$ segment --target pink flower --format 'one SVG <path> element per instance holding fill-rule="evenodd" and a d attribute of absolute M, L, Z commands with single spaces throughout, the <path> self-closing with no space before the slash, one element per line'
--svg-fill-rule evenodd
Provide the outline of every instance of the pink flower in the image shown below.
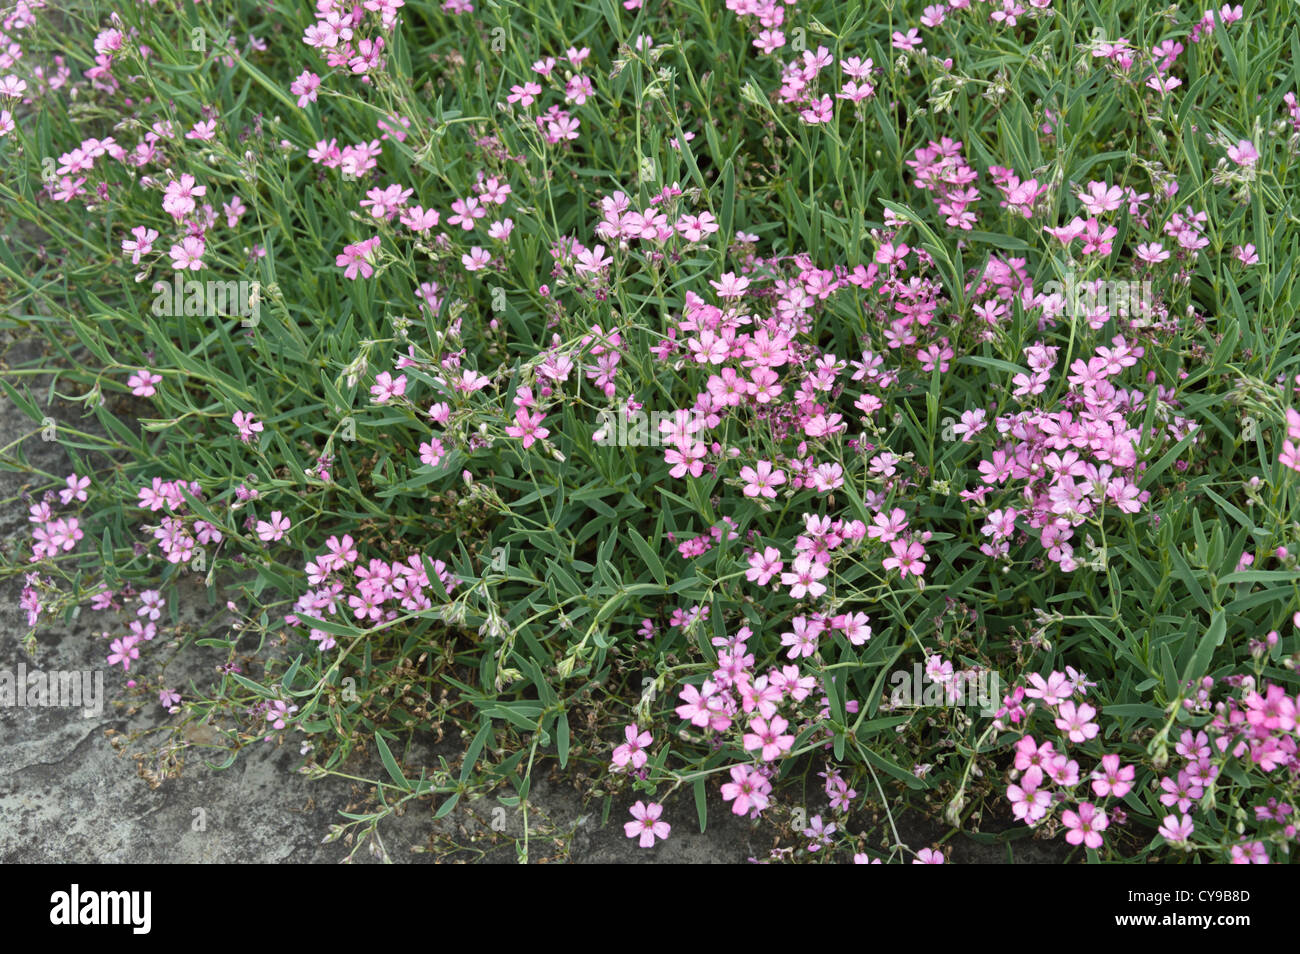
<path fill-rule="evenodd" d="M 795 736 L 788 734 L 783 734 L 789 723 L 780 716 L 775 716 L 769 721 L 757 716 L 749 723 L 749 732 L 745 733 L 742 740 L 743 747 L 748 751 L 761 750 L 761 757 L 766 761 L 771 761 L 783 753 L 790 752 Z"/>
<path fill-rule="evenodd" d="M 1242 140 L 1233 146 L 1229 147 L 1227 151 L 1228 157 L 1238 164 L 1247 167 L 1253 166 L 1259 158 L 1259 154 L 1250 140 Z"/>
<path fill-rule="evenodd" d="M 817 650 L 819 638 L 824 629 L 819 622 L 809 622 L 807 618 L 802 615 L 792 618 L 793 631 L 781 634 L 781 645 L 790 647 L 786 657 L 792 660 L 799 658 L 812 656 Z"/>
<path fill-rule="evenodd" d="M 301 108 L 312 102 L 316 102 L 318 89 L 321 84 L 321 79 L 317 74 L 304 70 L 290 86 L 290 92 L 297 96 L 297 105 Z"/>
<path fill-rule="evenodd" d="M 649 731 L 640 732 L 637 725 L 634 723 L 625 727 L 625 743 L 615 748 L 612 755 L 613 766 L 624 770 L 629 764 L 633 770 L 639 769 L 647 763 L 648 755 L 644 749 L 652 743 L 653 737 Z"/>
<path fill-rule="evenodd" d="M 779 576 L 784 566 L 779 550 L 774 547 L 768 546 L 760 553 L 756 551 L 748 557 L 749 567 L 746 572 L 746 577 L 750 582 L 754 582 L 761 586 L 766 586 L 774 576 Z M 1300 629 L 1300 620 L 1296 625 Z"/>
<path fill-rule="evenodd" d="M 159 238 L 159 233 L 155 230 L 146 228 L 142 226 L 136 226 L 132 231 L 133 239 L 126 239 L 121 242 L 123 252 L 131 254 L 132 264 L 139 264 L 142 256 L 150 253 L 153 249 L 152 243 Z"/>
<path fill-rule="evenodd" d="M 487 266 L 491 262 L 491 257 L 489 253 L 480 247 L 473 246 L 468 254 L 463 254 L 461 258 L 463 265 L 467 271 L 474 271 L 479 270 Z"/>
<path fill-rule="evenodd" d="M 506 434 L 511 437 L 522 439 L 522 445 L 524 449 L 528 449 L 538 440 L 543 440 L 551 434 L 549 430 L 541 425 L 546 416 L 539 411 L 529 412 L 525 407 L 517 407 L 515 414 L 516 423 L 505 428 Z"/>
<path fill-rule="evenodd" d="M 877 538 L 886 543 L 897 539 L 899 534 L 907 527 L 906 513 L 901 509 L 895 507 L 887 518 L 883 512 L 877 513 L 873 520 L 873 525 L 867 528 L 867 536 L 873 539 Z"/>
<path fill-rule="evenodd" d="M 1062 814 L 1062 822 L 1068 830 L 1065 838 L 1068 843 L 1077 845 L 1081 843 L 1094 850 L 1100 848 L 1103 842 L 1101 832 L 1108 827 L 1109 821 L 1104 811 L 1097 809 L 1092 803 L 1084 802 L 1079 804 L 1077 812 L 1067 809 Z"/>
<path fill-rule="evenodd" d="M 106 658 L 110 665 L 121 663 L 125 671 L 129 671 L 131 661 L 139 658 L 139 651 L 136 645 L 137 638 L 133 636 L 125 636 L 111 642 L 112 653 Z"/>
<path fill-rule="evenodd" d="M 529 107 L 542 92 L 542 86 L 530 81 L 520 85 L 511 86 L 511 91 L 507 98 L 507 102 L 512 103 L 518 102 L 525 107 Z"/>
<path fill-rule="evenodd" d="M 1095 737 L 1099 731 L 1099 725 L 1091 720 L 1096 714 L 1096 709 L 1085 703 L 1077 706 L 1071 701 L 1065 701 L 1058 706 L 1058 718 L 1054 721 L 1057 728 L 1067 733 L 1071 742 L 1080 743 Z"/>
<path fill-rule="evenodd" d="M 1053 671 L 1046 681 L 1040 674 L 1032 674 L 1028 677 L 1031 687 L 1025 689 L 1026 697 L 1041 699 L 1044 705 L 1054 707 L 1070 697 L 1074 691 L 1074 687 L 1062 673 Z"/>
<path fill-rule="evenodd" d="M 1132 789 L 1135 772 L 1134 766 L 1121 766 L 1119 754 L 1107 754 L 1101 759 L 1101 764 L 1092 774 L 1092 789 L 1098 797 L 1113 796 L 1121 799 Z"/>
<path fill-rule="evenodd" d="M 885 558 L 882 562 L 883 568 L 887 570 L 898 568 L 903 579 L 910 573 L 919 577 L 924 573 L 925 565 L 921 558 L 924 553 L 922 545 L 916 541 L 905 543 L 900 540 L 895 540 L 890 543 L 892 556 Z"/>
<path fill-rule="evenodd" d="M 178 221 L 188 214 L 194 211 L 196 204 L 195 197 L 200 197 L 206 194 L 206 188 L 197 185 L 194 176 L 184 173 L 179 180 L 172 180 L 165 188 L 162 208 Z"/>
<path fill-rule="evenodd" d="M 861 646 L 872 637 L 872 628 L 869 624 L 869 618 L 865 613 L 859 612 L 854 614 L 844 614 L 836 618 L 834 625 L 841 630 L 852 645 Z"/>
<path fill-rule="evenodd" d="M 235 413 L 232 417 L 232 421 L 239 431 L 241 441 L 248 444 L 255 433 L 263 432 L 264 425 L 256 420 L 251 412 L 240 412 Z"/>
<path fill-rule="evenodd" d="M 648 848 L 654 845 L 656 838 L 662 840 L 668 837 L 671 827 L 667 822 L 660 820 L 663 809 L 662 804 L 651 802 L 648 806 L 639 800 L 631 807 L 630 812 L 634 820 L 625 823 L 625 833 L 628 838 L 639 838 L 639 847 Z"/>
<path fill-rule="evenodd" d="M 291 706 L 280 700 L 276 700 L 271 703 L 265 719 L 272 723 L 272 727 L 276 729 L 285 729 L 287 720 L 299 709 L 295 704 Z"/>
<path fill-rule="evenodd" d="M 378 404 L 385 404 L 394 398 L 404 395 L 407 379 L 405 375 L 399 375 L 395 380 L 389 372 L 381 372 L 376 377 L 376 382 L 370 389 L 372 402 Z"/>
<path fill-rule="evenodd" d="M 1168 259 L 1170 256 L 1170 252 L 1164 250 L 1162 244 L 1157 242 L 1139 244 L 1136 248 L 1135 256 L 1140 259 L 1151 264 L 1155 264 Z"/>
<path fill-rule="evenodd" d="M 156 385 L 162 381 L 162 377 L 147 370 L 140 370 L 129 376 L 127 384 L 132 390 L 133 395 L 141 397 L 152 397 L 156 392 Z"/>
<path fill-rule="evenodd" d="M 1185 842 L 1192 834 L 1194 830 L 1194 825 L 1191 819 L 1187 814 L 1183 814 L 1180 819 L 1177 815 L 1171 814 L 1165 817 L 1158 829 L 1158 834 L 1171 843 L 1178 844 Z"/>
<path fill-rule="evenodd" d="M 288 518 L 284 517 L 280 511 L 272 511 L 269 521 L 258 521 L 256 527 L 258 538 L 265 542 L 275 542 L 283 538 L 286 531 L 290 530 L 291 524 Z"/>
<path fill-rule="evenodd" d="M 723 274 L 720 281 L 709 280 L 709 284 L 715 289 L 719 298 L 727 298 L 743 296 L 750 283 L 750 279 L 746 277 L 738 277 L 733 273 L 729 272 Z"/>
<path fill-rule="evenodd" d="M 1046 816 L 1052 801 L 1050 792 L 1040 787 L 1043 781 L 1043 772 L 1036 764 L 1026 770 L 1019 783 L 1008 785 L 1007 796 L 1012 805 L 1015 817 L 1022 820 L 1028 825 L 1032 826 Z"/>
<path fill-rule="evenodd" d="M 435 468 L 441 461 L 445 455 L 445 448 L 442 442 L 438 438 L 434 438 L 427 442 L 422 442 L 419 448 L 420 458 L 422 463 Z"/>
<path fill-rule="evenodd" d="M 90 477 L 83 477 L 73 474 L 66 478 L 66 488 L 59 491 L 59 498 L 61 503 L 66 506 L 74 500 L 87 501 L 86 489 L 90 483 Z"/>
<path fill-rule="evenodd" d="M 376 259 L 376 253 L 381 241 L 378 235 L 371 239 L 345 246 L 343 252 L 336 257 L 336 266 L 345 269 L 344 277 L 349 280 L 356 280 L 358 274 L 362 278 L 369 278 L 374 272 L 374 266 Z"/>
<path fill-rule="evenodd" d="M 665 462 L 673 465 L 670 471 L 670 475 L 675 478 L 680 478 L 690 473 L 692 477 L 698 477 L 703 473 L 704 467 L 703 459 L 708 451 L 702 442 L 687 440 L 666 450 L 664 456 Z"/>
<path fill-rule="evenodd" d="M 210 141 L 214 138 L 216 122 L 214 118 L 209 120 L 197 122 L 185 136 L 186 140 Z"/>
<path fill-rule="evenodd" d="M 946 864 L 945 856 L 940 851 L 928 848 L 921 848 L 917 854 L 917 858 L 913 859 L 912 864 Z"/>
<path fill-rule="evenodd" d="M 721 793 L 724 801 L 733 802 L 732 810 L 735 815 L 744 815 L 752 812 L 755 816 L 769 805 L 771 785 L 762 772 L 745 765 L 735 765 L 730 770 L 731 782 L 725 783 L 721 786 Z"/>
<path fill-rule="evenodd" d="M 227 226 L 233 229 L 238 225 L 239 221 L 247 210 L 239 196 L 235 195 L 229 202 L 223 203 L 222 210 L 226 217 Z"/>
<path fill-rule="evenodd" d="M 740 478 L 746 483 L 742 493 L 748 497 L 761 496 L 770 499 L 775 499 L 777 495 L 776 487 L 785 483 L 787 478 L 785 472 L 779 469 L 774 469 L 772 464 L 765 460 L 757 461 L 756 467 L 744 466 L 740 472 Z"/>
<path fill-rule="evenodd" d="M 906 51 L 910 51 L 921 44 L 919 33 L 916 29 L 910 29 L 906 35 L 896 30 L 892 35 L 892 45 L 894 48 Z"/>
<path fill-rule="evenodd" d="M 204 267 L 202 259 L 205 252 L 205 244 L 203 239 L 192 235 L 184 238 L 180 243 L 172 245 L 169 251 L 174 269 L 198 271 Z"/>
<path fill-rule="evenodd" d="M 720 699 L 717 695 L 717 686 L 712 680 L 706 680 L 701 686 L 685 685 L 678 696 L 683 704 L 676 707 L 675 711 L 679 718 L 689 721 L 698 728 L 710 727 L 715 731 L 725 731 L 731 724 L 731 718 L 720 710 Z"/>
<path fill-rule="evenodd" d="M 459 225 L 465 231 L 473 230 L 475 220 L 486 216 L 486 210 L 475 196 L 464 199 L 457 199 L 453 201 L 452 206 L 453 215 L 448 218 L 448 224 L 452 226 Z"/>
<path fill-rule="evenodd" d="M 605 256 L 605 245 L 596 243 L 593 248 L 580 251 L 576 256 L 575 272 L 591 274 L 598 274 L 603 271 L 612 263 L 613 259 Z"/>
<path fill-rule="evenodd" d="M 422 206 L 416 205 L 403 209 L 400 216 L 400 221 L 409 228 L 417 232 L 427 231 L 439 224 L 440 216 L 437 210 L 425 210 Z"/>
<path fill-rule="evenodd" d="M 826 592 L 827 588 L 820 580 L 828 574 L 828 567 L 823 563 L 815 560 L 805 553 L 797 556 L 793 562 L 791 571 L 781 574 L 781 585 L 790 587 L 790 596 L 795 599 L 801 599 L 806 596 L 818 597 Z"/>

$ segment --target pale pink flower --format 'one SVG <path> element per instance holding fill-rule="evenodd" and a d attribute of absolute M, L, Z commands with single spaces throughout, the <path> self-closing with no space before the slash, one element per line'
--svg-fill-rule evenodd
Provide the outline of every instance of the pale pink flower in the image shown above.
<path fill-rule="evenodd" d="M 669 835 L 671 827 L 667 822 L 661 820 L 663 806 L 652 801 L 648 806 L 639 800 L 631 807 L 630 812 L 634 820 L 625 823 L 625 833 L 628 838 L 639 838 L 639 847 L 648 848 L 654 845 L 656 838 L 660 840 L 666 839 Z"/>
<path fill-rule="evenodd" d="M 279 511 L 272 511 L 269 521 L 257 521 L 256 528 L 258 538 L 265 542 L 273 542 L 282 539 L 291 526 L 290 520 Z"/>

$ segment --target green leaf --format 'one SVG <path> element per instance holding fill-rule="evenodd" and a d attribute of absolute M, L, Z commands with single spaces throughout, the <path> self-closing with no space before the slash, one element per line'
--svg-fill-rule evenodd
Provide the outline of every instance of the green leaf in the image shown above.
<path fill-rule="evenodd" d="M 435 820 L 440 819 L 448 815 L 456 806 L 460 799 L 461 792 L 455 792 L 442 804 L 434 815 Z M 503 797 L 502 802 L 506 801 Z"/>
<path fill-rule="evenodd" d="M 401 771 L 399 766 L 382 735 L 377 733 L 375 738 L 383 765 L 394 782 L 404 791 L 411 791 L 410 783 Z"/>
<path fill-rule="evenodd" d="M 1223 643 L 1226 633 L 1226 618 L 1223 609 L 1215 613 L 1209 626 L 1201 638 L 1196 650 L 1183 671 L 1182 682 L 1185 686 L 1189 681 L 1199 681 L 1208 671 L 1215 649 Z"/>
<path fill-rule="evenodd" d="M 626 536 L 630 539 L 645 565 L 649 568 L 654 579 L 662 586 L 667 584 L 665 569 L 661 560 L 641 534 L 631 527 L 626 527 Z"/>
<path fill-rule="evenodd" d="M 492 735 L 492 723 L 489 719 L 484 721 L 467 750 L 463 761 L 459 780 L 462 784 L 467 782 L 483 749 Z"/>
<path fill-rule="evenodd" d="M 566 767 L 569 755 L 570 739 L 570 727 L 566 712 L 562 711 L 559 715 L 557 726 L 556 736 L 558 757 L 561 768 Z"/>

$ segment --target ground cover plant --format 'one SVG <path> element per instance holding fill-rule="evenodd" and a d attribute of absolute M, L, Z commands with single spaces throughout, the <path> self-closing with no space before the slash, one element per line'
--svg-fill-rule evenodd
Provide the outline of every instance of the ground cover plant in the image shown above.
<path fill-rule="evenodd" d="M 42 336 L 45 357 L 4 371 L 4 392 L 32 423 L 4 460 L 29 478 L 30 539 L 5 555 L 5 574 L 20 579 L 33 652 L 48 621 L 94 613 L 119 694 L 158 707 L 159 749 L 227 765 L 248 745 L 292 744 L 311 775 L 347 775 L 353 754 L 378 753 L 377 808 L 342 819 L 329 836 L 363 846 L 399 806 L 425 801 L 439 817 L 484 792 L 524 817 L 526 858 L 529 784 L 545 764 L 586 773 L 603 817 L 648 849 L 721 809 L 793 836 L 758 861 L 943 863 L 947 839 L 908 845 L 894 823 L 905 808 L 1014 851 L 1020 838 L 1055 839 L 1075 861 L 1286 863 L 1296 836 L 1300 386 L 1295 180 L 1300 139 L 1300 34 L 1292 5 L 993 2 L 858 4 L 769 0 L 515 0 L 99 3 L 10 3 L 0 18 L 0 272 L 8 329 Z M 211 629 L 179 628 L 176 593 L 198 579 L 214 594 Z M 176 654 L 219 653 L 212 683 L 168 679 Z M 23 447 L 45 439 L 67 450 L 69 474 L 33 468 Z M 457 749 L 437 765 L 412 765 L 411 740 L 434 733 Z"/>

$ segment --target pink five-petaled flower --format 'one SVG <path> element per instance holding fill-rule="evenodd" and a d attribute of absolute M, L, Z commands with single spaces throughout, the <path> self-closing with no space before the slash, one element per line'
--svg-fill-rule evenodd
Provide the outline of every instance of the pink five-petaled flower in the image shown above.
<path fill-rule="evenodd" d="M 867 536 L 873 539 L 877 538 L 885 544 L 898 538 L 898 534 L 907 528 L 907 522 L 905 512 L 899 508 L 894 508 L 888 517 L 883 512 L 877 513 L 873 520 L 873 525 L 867 528 Z"/>
<path fill-rule="evenodd" d="M 290 85 L 290 92 L 298 97 L 297 104 L 301 109 L 309 103 L 317 101 L 317 91 L 321 83 L 320 77 L 314 73 L 304 70 Z"/>
<path fill-rule="evenodd" d="M 805 553 L 797 556 L 793 562 L 791 572 L 781 573 L 781 585 L 790 587 L 790 596 L 795 599 L 801 599 L 806 595 L 816 598 L 826 592 L 827 586 L 819 581 L 828 574 L 828 570 L 825 564 L 813 559 Z"/>
<path fill-rule="evenodd" d="M 1113 796 L 1122 799 L 1132 788 L 1136 769 L 1131 765 L 1121 767 L 1119 754 L 1108 754 L 1102 757 L 1100 766 L 1092 773 L 1092 789 L 1098 797 Z"/>
<path fill-rule="evenodd" d="M 612 755 L 613 766 L 622 769 L 626 768 L 630 765 L 633 770 L 639 769 L 647 763 L 648 755 L 644 748 L 652 743 L 653 737 L 650 731 L 639 731 L 637 724 L 633 723 L 625 727 L 625 743 L 615 748 Z"/>
<path fill-rule="evenodd" d="M 264 425 L 256 420 L 251 412 L 240 412 L 235 413 L 232 417 L 232 421 L 239 431 L 241 441 L 247 444 L 251 441 L 253 434 L 263 431 Z"/>
<path fill-rule="evenodd" d="M 692 477 L 698 477 L 703 473 L 704 467 L 703 459 L 707 452 L 705 445 L 701 442 L 688 440 L 671 447 L 665 451 L 665 462 L 673 465 L 670 471 L 670 475 L 675 478 L 680 478 L 690 473 Z"/>
<path fill-rule="evenodd" d="M 1056 727 L 1067 734 L 1071 742 L 1081 743 L 1095 737 L 1099 731 L 1099 725 L 1090 719 L 1097 713 L 1093 707 L 1085 703 L 1077 706 L 1071 701 L 1064 701 L 1058 708 L 1058 717 L 1055 721 Z"/>
<path fill-rule="evenodd" d="M 785 483 L 787 478 L 785 472 L 779 469 L 774 469 L 772 463 L 765 461 L 758 461 L 755 467 L 747 466 L 743 467 L 740 472 L 740 478 L 746 483 L 742 493 L 747 497 L 754 497 L 761 496 L 770 499 L 775 499 L 777 495 L 776 487 Z"/>
<path fill-rule="evenodd" d="M 791 749 L 795 737 L 790 734 L 783 734 L 788 725 L 787 719 L 775 715 L 770 721 L 757 716 L 749 724 L 749 732 L 744 734 L 742 743 L 746 751 L 760 749 L 763 760 L 771 761 Z"/>
<path fill-rule="evenodd" d="M 715 289 L 719 298 L 739 297 L 744 294 L 750 283 L 750 279 L 746 277 L 737 277 L 733 272 L 723 273 L 720 281 L 709 280 L 709 284 Z"/>
<path fill-rule="evenodd" d="M 1041 699 L 1044 705 L 1054 707 L 1070 697 L 1074 691 L 1074 687 L 1064 674 L 1053 671 L 1046 680 L 1039 674 L 1032 674 L 1028 677 L 1031 687 L 1025 689 L 1025 695 L 1031 698 Z"/>
<path fill-rule="evenodd" d="M 132 390 L 132 394 L 139 397 L 152 397 L 156 392 L 155 386 L 162 381 L 162 376 L 143 369 L 129 376 L 127 384 Z"/>
<path fill-rule="evenodd" d="M 1180 818 L 1174 814 L 1166 815 L 1158 829 L 1158 834 L 1171 843 L 1178 844 L 1185 842 L 1192 834 L 1194 830 L 1194 825 L 1191 819 L 1187 814 L 1183 814 Z"/>
<path fill-rule="evenodd" d="M 195 198 L 204 196 L 207 188 L 197 185 L 194 176 L 184 173 L 179 180 L 173 180 L 165 187 L 162 208 L 178 221 L 191 212 L 196 208 Z"/>
<path fill-rule="evenodd" d="M 916 541 L 905 543 L 901 540 L 895 540 L 890 543 L 892 555 L 882 561 L 883 568 L 887 570 L 897 568 L 900 572 L 901 577 L 905 578 L 910 573 L 919 577 L 924 573 L 925 565 L 921 558 L 924 553 L 922 545 Z"/>
<path fill-rule="evenodd" d="M 635 820 L 624 823 L 627 838 L 639 838 L 639 847 L 648 848 L 654 845 L 656 838 L 662 840 L 668 837 L 672 826 L 660 819 L 663 809 L 662 804 L 651 802 L 648 806 L 639 800 L 629 810 Z"/>
<path fill-rule="evenodd" d="M 721 793 L 724 801 L 733 802 L 732 808 L 733 814 L 744 815 L 751 812 L 756 815 L 768 806 L 771 784 L 761 772 L 746 765 L 735 765 L 730 770 L 731 782 L 725 783 L 721 786 Z"/>
<path fill-rule="evenodd" d="M 123 666 L 124 671 L 129 671 L 131 661 L 139 658 L 139 650 L 136 645 L 138 641 L 137 637 L 129 635 L 112 641 L 111 646 L 112 652 L 106 659 L 111 666 L 120 662 Z"/>
<path fill-rule="evenodd" d="M 1104 811 L 1087 802 L 1079 803 L 1077 812 L 1067 809 L 1062 814 L 1062 822 L 1069 830 L 1066 835 L 1066 841 L 1071 844 L 1084 844 L 1087 848 L 1096 849 L 1103 844 L 1102 832 L 1108 827 L 1109 821 Z"/>
<path fill-rule="evenodd" d="M 159 238 L 159 234 L 156 230 L 148 229 L 142 226 L 137 226 L 132 231 L 133 239 L 125 239 L 120 243 L 123 251 L 131 254 L 133 264 L 139 264 L 142 256 L 148 254 L 152 251 L 152 243 Z"/>
<path fill-rule="evenodd" d="M 699 687 L 687 684 L 682 688 L 679 697 L 683 704 L 677 707 L 675 711 L 679 718 L 689 721 L 698 728 L 709 727 L 715 731 L 724 731 L 731 725 L 731 718 L 718 708 L 717 687 L 713 681 L 707 680 Z"/>
<path fill-rule="evenodd" d="M 474 271 L 479 270 L 487 266 L 491 260 L 491 255 L 485 250 L 477 246 L 470 248 L 470 252 L 461 256 L 462 264 L 467 271 Z"/>
<path fill-rule="evenodd" d="M 381 241 L 379 235 L 368 240 L 347 245 L 341 254 L 336 256 L 336 266 L 344 269 L 344 277 L 349 280 L 356 280 L 358 275 L 362 278 L 369 278 L 374 272 L 374 265 L 377 258 L 377 250 Z"/>
<path fill-rule="evenodd" d="M 80 477 L 74 473 L 66 478 L 66 488 L 59 491 L 59 498 L 61 503 L 66 506 L 74 500 L 87 501 L 86 489 L 90 483 L 90 477 Z"/>
<path fill-rule="evenodd" d="M 285 533 L 291 526 L 290 520 L 279 511 L 272 511 L 269 521 L 258 521 L 256 527 L 258 538 L 265 542 L 273 542 L 282 539 Z"/>
<path fill-rule="evenodd" d="M 395 378 L 388 372 L 380 372 L 376 378 L 376 382 L 370 389 L 372 403 L 381 404 L 386 404 L 395 397 L 404 395 L 407 382 L 407 375 L 399 375 Z"/>
<path fill-rule="evenodd" d="M 1228 157 L 1234 162 L 1243 166 L 1253 166 L 1259 158 L 1259 154 L 1250 140 L 1242 140 L 1227 149 Z"/>
<path fill-rule="evenodd" d="M 769 546 L 760 553 L 756 550 L 748 559 L 749 567 L 746 572 L 746 578 L 751 582 L 755 582 L 760 586 L 766 586 L 774 576 L 779 576 L 784 566 L 779 550 Z"/>
<path fill-rule="evenodd" d="M 174 270 L 188 270 L 197 271 L 203 268 L 203 258 L 205 251 L 205 242 L 201 237 L 191 235 L 186 237 L 179 243 L 172 245 L 169 251 Z"/>
<path fill-rule="evenodd" d="M 274 729 L 282 729 L 286 728 L 286 720 L 292 716 L 299 708 L 295 705 L 291 706 L 280 700 L 273 700 L 266 714 L 267 721 L 271 722 Z"/>
<path fill-rule="evenodd" d="M 824 629 L 819 623 L 809 622 L 805 616 L 799 615 L 792 619 L 793 631 L 781 634 L 781 645 L 790 647 L 786 658 L 793 659 L 811 656 L 817 651 L 819 638 Z"/>
<path fill-rule="evenodd" d="M 1043 780 L 1043 772 L 1036 764 L 1026 770 L 1019 784 L 1010 784 L 1006 795 L 1012 804 L 1014 816 L 1032 827 L 1046 816 L 1052 800 L 1051 793 L 1040 787 Z"/>
<path fill-rule="evenodd" d="M 913 859 L 912 864 L 946 864 L 946 859 L 941 851 L 928 848 L 921 848 L 917 854 L 917 858 Z"/>
<path fill-rule="evenodd" d="M 824 823 L 820 815 L 814 815 L 809 822 L 809 828 L 803 829 L 802 834 L 812 840 L 806 849 L 810 852 L 815 852 L 832 843 L 832 837 L 837 829 L 837 825 Z"/>
<path fill-rule="evenodd" d="M 516 423 L 505 428 L 506 435 L 515 438 L 521 438 L 523 448 L 528 449 L 538 440 L 543 440 L 550 435 L 549 429 L 541 426 L 545 416 L 541 411 L 529 412 L 525 407 L 517 407 L 515 413 Z"/>
<path fill-rule="evenodd" d="M 864 613 L 859 612 L 855 614 L 845 614 L 835 619 L 834 625 L 842 631 L 852 645 L 861 646 L 872 637 L 872 628 L 869 624 L 869 617 Z"/>

